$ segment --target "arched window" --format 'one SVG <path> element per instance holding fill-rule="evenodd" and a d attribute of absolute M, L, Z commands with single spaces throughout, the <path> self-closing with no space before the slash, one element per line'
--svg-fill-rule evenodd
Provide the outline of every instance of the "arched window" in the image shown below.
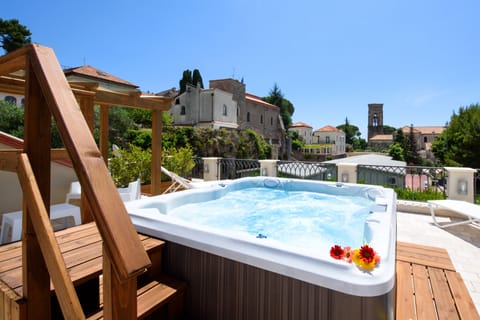
<path fill-rule="evenodd" d="M 247 112 L 247 122 L 250 122 L 250 112 Z"/>
<path fill-rule="evenodd" d="M 180 115 L 186 115 L 186 107 L 185 106 L 181 106 L 181 110 Z"/>
<path fill-rule="evenodd" d="M 227 107 L 224 103 L 223 108 L 223 115 L 226 116 L 227 116 Z"/>
<path fill-rule="evenodd" d="M 372 124 L 372 126 L 377 127 L 378 125 L 378 118 L 376 112 L 373 117 Z"/>
<path fill-rule="evenodd" d="M 15 104 L 16 106 L 17 102 L 17 99 L 15 97 L 11 96 L 7 96 L 4 98 L 4 102 L 5 101 L 9 103 Z"/>

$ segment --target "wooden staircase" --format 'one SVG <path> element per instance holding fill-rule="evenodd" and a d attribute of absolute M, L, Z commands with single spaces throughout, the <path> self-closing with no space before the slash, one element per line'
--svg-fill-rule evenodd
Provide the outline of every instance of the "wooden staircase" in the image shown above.
<path fill-rule="evenodd" d="M 95 223 L 89 223 L 57 232 L 55 235 L 68 270 L 81 304 L 82 308 L 88 319 L 103 319 L 103 279 L 102 266 L 103 262 L 102 247 L 102 240 Z M 157 319 L 182 319 L 183 299 L 186 286 L 184 282 L 169 277 L 162 272 L 162 251 L 165 244 L 164 241 L 139 234 L 138 236 L 152 263 L 151 267 L 144 273 L 137 278 L 137 318 L 142 319 L 152 318 Z M 18 313 L 12 311 L 10 319 L 24 319 L 25 314 L 24 301 L 21 297 L 23 290 L 21 275 L 22 271 L 21 258 L 22 254 L 21 241 L 0 247 L 0 262 L 2 266 L 0 273 L 0 289 L 7 288 L 4 292 L 2 301 L 9 297 L 5 292 L 10 291 L 10 300 L 17 305 L 13 309 L 17 309 Z M 51 285 L 52 303 L 52 319 L 64 319 L 58 303 L 53 285 Z"/>
<path fill-rule="evenodd" d="M 186 286 L 184 282 L 174 279 L 162 273 L 162 250 L 165 244 L 164 241 L 142 235 L 138 235 L 152 263 L 150 267 L 141 275 L 137 279 L 137 319 L 164 319 L 173 320 L 182 318 L 183 304 L 183 297 Z M 104 319 L 103 308 L 104 287 L 102 269 L 102 256 L 101 239 L 97 230 L 96 234 L 89 236 L 90 241 L 94 239 L 94 243 L 74 249 L 74 253 L 69 253 L 79 259 L 77 267 L 73 270 L 77 273 L 77 276 L 91 279 L 78 287 L 77 293 L 87 318 L 93 320 Z M 52 309 L 52 318 L 57 319 L 64 319 L 60 307 Z M 77 233 L 76 228 L 61 231 L 64 234 L 70 234 L 75 233 L 74 238 Z M 96 227 L 93 224 L 84 225 L 82 229 L 87 225 L 87 230 Z M 86 263 L 90 264 L 90 268 L 80 268 Z M 54 306 L 56 303 L 56 298 L 52 299 Z M 95 257 L 93 262 L 89 259 Z M 74 273 L 70 276 L 76 276 Z M 97 239 L 100 243 L 96 242 Z"/>
<path fill-rule="evenodd" d="M 52 319 L 50 296 L 52 283 L 64 318 L 84 320 L 86 316 L 78 295 L 82 296 L 83 304 L 89 307 L 100 303 L 100 294 L 92 295 L 91 290 L 99 291 L 101 275 L 93 276 L 99 273 L 103 274 L 103 311 L 106 319 L 137 319 L 137 287 L 142 286 L 137 278 L 142 278 L 152 262 L 140 240 L 110 175 L 106 163 L 108 156 L 108 107 L 128 105 L 132 107 L 152 110 L 152 150 L 161 150 L 161 116 L 173 100 L 143 95 L 140 91 L 128 92 L 113 92 L 96 84 L 78 88 L 73 84 L 69 84 L 52 49 L 36 44 L 32 44 L 0 57 L 0 83 L 7 91 L 25 95 L 24 142 L 22 149 L 0 150 L 0 170 L 16 173 L 21 185 L 23 202 L 21 255 L 17 258 L 20 265 L 16 275 L 17 285 L 23 286 L 20 292 L 15 291 L 14 286 L 0 284 L 3 307 L 7 308 L 5 319 Z M 100 258 L 79 270 L 86 276 L 75 280 L 58 243 L 50 224 L 51 161 L 55 159 L 70 160 L 82 188 L 81 211 L 83 223 L 94 221 L 101 240 L 96 252 L 100 252 Z M 103 106 L 100 117 L 102 130 L 99 149 L 93 137 L 93 116 L 94 103 Z M 160 181 L 161 151 L 152 153 L 152 185 L 154 194 Z M 64 151 L 51 149 L 52 117 L 54 119 L 65 147 Z M 144 290 L 141 300 L 148 302 L 149 290 Z M 92 266 L 100 267 L 101 271 L 91 271 Z M 142 302 L 140 306 L 142 311 L 147 303 Z M 83 253 L 77 258 L 84 259 Z M 148 280 L 162 282 L 152 278 Z"/>

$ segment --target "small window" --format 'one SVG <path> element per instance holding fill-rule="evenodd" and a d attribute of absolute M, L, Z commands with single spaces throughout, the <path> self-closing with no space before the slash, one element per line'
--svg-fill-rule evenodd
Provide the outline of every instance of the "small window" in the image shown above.
<path fill-rule="evenodd" d="M 250 122 L 250 112 L 247 112 L 247 122 Z"/>
<path fill-rule="evenodd" d="M 263 124 L 263 115 L 261 115 L 260 119 L 260 123 Z"/>
<path fill-rule="evenodd" d="M 227 107 L 224 103 L 223 108 L 223 115 L 226 116 L 227 116 Z"/>
<path fill-rule="evenodd" d="M 181 106 L 181 110 L 180 115 L 186 115 L 186 107 L 185 106 Z"/>
<path fill-rule="evenodd" d="M 178 97 L 175 101 L 175 104 L 178 105 L 180 104 L 180 100 Z"/>
<path fill-rule="evenodd" d="M 326 136 L 325 140 L 327 145 L 328 144 L 330 143 L 330 137 L 328 136 Z"/>
<path fill-rule="evenodd" d="M 11 96 L 6 96 L 4 99 L 4 101 L 9 102 L 7 103 L 17 104 L 17 99 L 15 97 Z"/>
<path fill-rule="evenodd" d="M 21 100 L 21 106 L 24 106 L 25 104 L 25 100 L 23 97 Z"/>
<path fill-rule="evenodd" d="M 271 121 L 270 122 L 273 127 L 273 117 L 271 117 Z"/>
<path fill-rule="evenodd" d="M 427 143 L 428 142 L 428 138 L 426 135 L 424 138 L 424 143 Z"/>

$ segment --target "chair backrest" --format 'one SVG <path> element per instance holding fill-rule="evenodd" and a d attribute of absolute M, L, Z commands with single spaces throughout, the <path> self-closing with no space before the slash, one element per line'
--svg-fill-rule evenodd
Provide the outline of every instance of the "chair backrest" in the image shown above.
<path fill-rule="evenodd" d="M 81 192 L 81 186 L 79 182 L 80 181 L 74 181 L 72 182 L 71 183 L 69 193 L 76 194 L 80 194 Z"/>
<path fill-rule="evenodd" d="M 129 183 L 129 187 L 130 193 L 132 197 L 132 200 L 140 199 L 141 197 L 141 186 L 140 179 L 136 179 L 138 180 Z"/>
<path fill-rule="evenodd" d="M 72 182 L 71 182 L 69 191 L 66 196 L 66 201 L 64 202 L 68 203 L 73 199 L 80 199 L 81 195 L 81 186 L 79 182 L 80 181 L 74 181 Z"/>
<path fill-rule="evenodd" d="M 135 180 L 137 181 L 130 182 L 128 186 L 125 188 L 118 188 L 119 193 L 123 201 L 130 201 L 138 199 L 142 198 L 141 197 L 141 186 L 140 179 Z"/>

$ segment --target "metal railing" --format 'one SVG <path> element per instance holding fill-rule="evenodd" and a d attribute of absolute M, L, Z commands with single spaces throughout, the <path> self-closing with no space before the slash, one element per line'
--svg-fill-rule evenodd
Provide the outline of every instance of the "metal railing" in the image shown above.
<path fill-rule="evenodd" d="M 445 168 L 441 167 L 402 166 L 363 165 L 357 165 L 357 182 L 361 183 L 377 185 L 394 188 L 399 194 L 399 198 L 408 198 L 412 200 L 420 200 L 443 198 L 446 198 L 446 180 L 447 174 Z M 423 193 L 420 199 L 419 199 L 419 193 Z"/>
<path fill-rule="evenodd" d="M 220 169 L 220 180 L 227 179 L 234 179 L 251 176 L 256 176 L 260 175 L 260 162 L 257 160 L 226 158 L 220 159 L 218 164 Z"/>
<path fill-rule="evenodd" d="M 282 177 L 316 180 L 329 181 L 337 181 L 337 169 L 336 164 L 328 163 L 309 162 L 291 161 L 278 161 L 277 168 L 277 176 Z"/>
<path fill-rule="evenodd" d="M 197 157 L 193 159 L 195 165 L 190 174 L 187 178 L 192 178 L 203 179 L 204 177 L 204 162 L 203 158 L 199 157 Z"/>

